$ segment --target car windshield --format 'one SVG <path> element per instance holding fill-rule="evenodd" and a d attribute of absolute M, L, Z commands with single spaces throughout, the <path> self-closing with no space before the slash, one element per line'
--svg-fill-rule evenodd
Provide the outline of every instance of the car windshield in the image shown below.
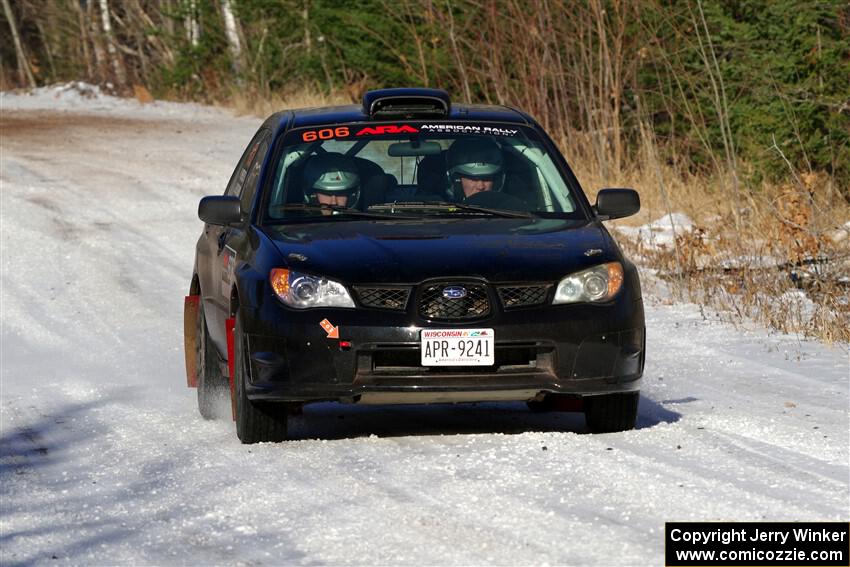
<path fill-rule="evenodd" d="M 570 185 L 533 129 L 514 124 L 406 122 L 386 124 L 345 124 L 297 129 L 288 133 L 272 164 L 274 173 L 264 203 L 264 222 L 335 221 L 369 218 L 471 216 L 585 218 Z"/>

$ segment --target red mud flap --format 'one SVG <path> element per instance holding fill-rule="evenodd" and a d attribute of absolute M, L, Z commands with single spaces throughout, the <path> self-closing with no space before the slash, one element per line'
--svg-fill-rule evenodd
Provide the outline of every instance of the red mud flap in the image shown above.
<path fill-rule="evenodd" d="M 199 295 L 190 295 L 184 297 L 184 343 L 187 386 L 192 388 L 197 387 L 196 353 L 197 343 L 197 330 L 198 326 L 197 319 L 199 315 Z"/>
<path fill-rule="evenodd" d="M 234 338 L 235 318 L 228 318 L 226 321 L 226 327 L 227 349 L 228 360 L 229 380 L 231 397 L 232 415 L 234 422 L 236 418 L 235 378 L 234 370 L 235 368 L 235 342 Z"/>

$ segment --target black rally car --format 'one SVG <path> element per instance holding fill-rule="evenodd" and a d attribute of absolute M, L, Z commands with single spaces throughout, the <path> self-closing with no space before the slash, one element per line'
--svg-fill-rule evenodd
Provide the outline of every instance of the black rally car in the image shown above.
<path fill-rule="evenodd" d="M 245 443 L 286 439 L 288 417 L 303 404 L 322 401 L 369 404 L 505 401 L 527 401 L 532 408 L 583 409 L 591 432 L 619 431 L 634 428 L 645 354 L 644 312 L 637 273 L 601 222 L 638 212 L 638 193 L 627 189 L 604 189 L 591 206 L 568 165 L 541 127 L 525 113 L 511 107 L 452 104 L 446 91 L 430 89 L 391 89 L 367 92 L 361 105 L 283 111 L 268 118 L 248 145 L 223 194 L 202 198 L 198 215 L 206 224 L 198 242 L 189 296 L 185 300 L 185 346 L 188 384 L 197 387 L 201 415 L 213 418 L 216 398 L 230 396 L 238 437 Z"/>

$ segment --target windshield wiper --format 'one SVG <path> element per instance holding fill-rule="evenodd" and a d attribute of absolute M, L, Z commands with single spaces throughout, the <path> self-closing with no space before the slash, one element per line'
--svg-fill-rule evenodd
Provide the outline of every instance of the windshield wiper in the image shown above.
<path fill-rule="evenodd" d="M 455 203 L 443 201 L 407 201 L 398 203 L 384 203 L 370 206 L 368 210 L 385 210 L 394 211 L 398 210 L 402 211 L 411 210 L 434 209 L 444 210 L 450 213 L 458 211 L 475 213 L 485 215 L 499 216 L 509 218 L 537 218 L 533 213 L 522 211 L 503 209 L 497 209 L 466 204 L 467 203 Z"/>
<path fill-rule="evenodd" d="M 294 204 L 281 205 L 273 207 L 275 211 L 333 211 L 334 215 L 322 215 L 322 220 L 331 220 L 343 217 L 357 217 L 387 219 L 410 218 L 414 217 L 401 217 L 398 215 L 391 215 L 374 212 L 366 212 L 353 209 L 340 205 L 334 205 L 318 203 L 318 204 L 298 203 Z"/>

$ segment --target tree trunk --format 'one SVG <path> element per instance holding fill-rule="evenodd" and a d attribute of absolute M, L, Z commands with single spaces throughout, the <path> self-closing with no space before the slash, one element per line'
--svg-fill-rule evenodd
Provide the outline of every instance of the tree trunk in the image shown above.
<path fill-rule="evenodd" d="M 91 80 L 94 74 L 89 47 L 89 33 L 88 28 L 86 25 L 85 14 L 77 1 L 73 4 L 75 7 L 77 12 L 80 35 L 80 44 L 84 61 L 86 68 L 86 79 Z"/>
<path fill-rule="evenodd" d="M 16 54 L 18 66 L 18 72 L 21 83 L 25 83 L 34 88 L 36 85 L 34 77 L 24 51 L 19 35 L 15 18 L 8 0 L 2 0 L 5 15 L 12 33 Z"/>
<path fill-rule="evenodd" d="M 185 4 L 186 10 L 186 15 L 184 21 L 184 25 L 187 39 L 193 48 L 198 47 L 200 35 L 200 30 L 197 17 L 197 7 L 196 0 L 188 0 L 188 4 Z"/>
<path fill-rule="evenodd" d="M 123 61 L 115 45 L 115 40 L 113 35 L 108 0 L 99 0 L 103 29 L 106 39 L 108 53 L 115 75 L 116 83 L 121 87 L 126 86 L 127 82 L 126 71 L 124 67 Z"/>
<path fill-rule="evenodd" d="M 169 15 L 163 18 L 162 18 L 169 38 L 173 37 L 175 32 L 174 25 L 174 21 L 171 15 L 173 11 L 171 0 L 160 0 L 159 13 L 161 14 L 165 14 Z"/>
<path fill-rule="evenodd" d="M 50 39 L 40 18 L 35 19 L 35 24 L 39 34 L 47 58 L 50 71 L 50 79 L 51 81 L 55 80 L 57 76 L 55 63 L 51 46 Z"/>
<path fill-rule="evenodd" d="M 470 86 L 465 66 L 458 47 L 455 31 L 455 24 L 451 6 L 446 12 L 449 20 L 449 36 L 454 56 L 459 72 L 464 94 L 464 100 L 467 104 L 472 102 Z"/>
<path fill-rule="evenodd" d="M 232 68 L 238 79 L 241 74 L 243 68 L 241 43 L 239 38 L 238 25 L 230 0 L 221 0 L 221 7 L 225 27 L 225 31 L 232 59 Z"/>
<path fill-rule="evenodd" d="M 133 0 L 133 6 L 139 20 L 136 27 L 136 33 L 138 40 L 138 49 L 142 64 L 145 65 L 147 60 L 152 59 L 155 67 L 157 64 L 157 58 L 164 59 L 169 65 L 174 63 L 174 56 L 166 41 L 158 35 L 149 33 L 146 36 L 142 31 L 156 29 L 158 26 L 145 10 L 139 0 Z M 142 46 L 146 44 L 148 49 L 154 52 L 155 56 L 148 58 L 146 51 Z M 164 19 L 166 24 L 173 24 L 172 20 L 169 16 Z M 160 15 L 160 20 L 163 20 L 162 15 Z M 171 38 L 170 34 L 166 39 Z M 169 25 L 165 25 L 167 30 Z"/>
<path fill-rule="evenodd" d="M 96 72 L 96 77 L 98 81 L 103 82 L 107 81 L 106 55 L 101 44 L 102 38 L 102 34 L 98 20 L 94 12 L 94 5 L 90 2 L 87 6 L 88 13 L 86 15 L 88 20 L 92 45 L 95 58 Z"/>
<path fill-rule="evenodd" d="M 312 52 L 312 41 L 310 29 L 309 6 L 309 0 L 305 0 L 303 6 L 302 15 L 302 19 L 304 30 L 304 43 L 306 52 L 309 56 Z"/>

